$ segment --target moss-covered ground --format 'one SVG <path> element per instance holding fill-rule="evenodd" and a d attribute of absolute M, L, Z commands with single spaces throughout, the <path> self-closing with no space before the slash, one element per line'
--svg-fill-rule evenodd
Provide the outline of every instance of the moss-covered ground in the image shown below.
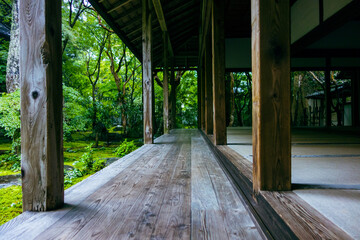
<path fill-rule="evenodd" d="M 0 225 L 8 221 L 22 213 L 22 195 L 21 186 L 13 186 L 0 189 Z M 72 135 L 72 141 L 64 141 L 64 164 L 72 166 L 74 162 L 79 160 L 84 153 L 86 153 L 86 147 L 94 141 L 89 140 L 89 133 L 77 133 Z M 121 142 L 119 138 L 119 141 L 109 143 L 102 141 L 99 142 L 98 148 L 93 148 L 92 154 L 95 160 L 100 159 L 116 157 L 114 150 L 118 147 Z M 11 148 L 11 141 L 4 139 L 0 139 L 0 155 L 10 152 Z M 72 186 L 90 176 L 92 174 L 88 174 L 75 178 L 73 178 L 69 181 L 65 181 L 64 189 L 66 189 Z M 4 175 L 17 174 L 20 172 L 16 172 L 0 167 L 0 176 Z"/>

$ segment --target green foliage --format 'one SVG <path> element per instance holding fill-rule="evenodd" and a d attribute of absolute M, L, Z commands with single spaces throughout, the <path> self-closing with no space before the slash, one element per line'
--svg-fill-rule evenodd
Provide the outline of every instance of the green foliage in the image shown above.
<path fill-rule="evenodd" d="M 4 39 L 0 39 L 0 92 L 5 92 L 6 90 L 6 73 L 7 59 L 8 55 L 9 41 L 8 41 Z"/>
<path fill-rule="evenodd" d="M 16 154 L 10 153 L 11 154 L 6 154 L 0 155 L 0 164 L 1 168 L 6 170 L 10 170 L 14 172 L 17 172 L 21 170 L 21 161 L 20 156 Z"/>
<path fill-rule="evenodd" d="M 105 161 L 100 159 L 94 160 L 93 153 L 94 150 L 92 148 L 93 144 L 91 144 L 86 147 L 86 151 L 81 157 L 79 161 L 74 162 L 75 169 L 76 169 L 80 172 L 75 174 L 77 174 L 77 175 L 81 173 L 81 176 L 83 176 L 87 174 L 93 173 L 98 171 L 105 167 Z"/>
<path fill-rule="evenodd" d="M 0 127 L 2 127 L 5 131 L 5 135 L 13 139 L 14 140 L 16 136 L 16 133 L 19 132 L 20 128 L 20 91 L 18 90 L 12 93 L 2 93 L 0 97 Z"/>
<path fill-rule="evenodd" d="M 117 157 L 122 157 L 130 153 L 138 148 L 138 146 L 133 142 L 135 141 L 128 141 L 126 138 L 119 146 L 115 151 Z"/>
<path fill-rule="evenodd" d="M 177 89 L 178 92 L 176 106 L 177 104 L 177 126 L 181 128 L 197 128 L 197 117 L 198 113 L 197 106 L 197 71 L 188 71 L 184 73 L 181 79 L 181 82 Z"/>
<path fill-rule="evenodd" d="M 0 189 L 0 225 L 1 225 L 22 213 L 22 195 L 21 186 L 13 186 L 9 187 Z"/>

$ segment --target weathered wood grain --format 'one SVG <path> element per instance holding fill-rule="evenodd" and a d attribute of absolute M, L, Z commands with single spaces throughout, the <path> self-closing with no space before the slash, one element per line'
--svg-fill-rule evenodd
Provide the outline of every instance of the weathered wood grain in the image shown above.
<path fill-rule="evenodd" d="M 21 35 L 20 42 L 20 60 L 21 98 L 21 134 L 22 138 L 21 147 L 22 169 L 23 210 L 45 211 L 61 207 L 64 201 L 63 174 L 62 131 L 62 115 L 61 42 L 61 0 L 25 0 L 19 2 L 19 22 Z"/>
<path fill-rule="evenodd" d="M 164 130 L 164 134 L 168 134 L 169 132 L 169 92 L 168 73 L 168 44 L 169 38 L 167 30 L 166 32 L 163 32 L 163 45 L 164 43 L 163 49 L 164 47 L 163 54 L 163 60 L 164 64 L 163 73 L 163 121 L 164 127 L 163 125 Z"/>
<path fill-rule="evenodd" d="M 217 146 L 216 148 L 223 154 L 222 161 L 225 166 L 241 189 L 261 220 L 265 224 L 269 230 L 271 235 L 276 238 L 282 235 L 277 235 L 281 230 L 283 236 L 291 237 L 291 233 L 286 234 L 286 229 L 290 229 L 299 239 L 347 239 L 351 238 L 346 233 L 308 204 L 293 192 L 289 191 L 277 192 L 260 191 L 260 194 L 254 196 L 252 186 L 252 167 L 249 161 L 241 156 L 236 152 L 226 146 Z"/>
<path fill-rule="evenodd" d="M 42 239 L 87 239 L 97 237 L 105 239 L 109 239 L 107 234 L 112 234 L 115 230 L 114 225 L 110 223 L 117 225 L 119 220 L 126 216 L 118 215 L 116 211 L 120 211 L 123 214 L 127 212 L 122 209 L 130 209 L 132 205 L 136 204 L 141 196 L 145 196 L 146 190 L 143 194 L 139 194 L 138 188 L 144 187 L 145 189 L 152 185 L 151 175 L 147 172 L 156 171 L 160 171 L 159 165 L 162 164 L 162 159 L 168 151 L 160 151 L 154 151 L 150 152 L 135 164 L 128 168 L 125 174 L 120 174 L 107 183 L 105 187 L 99 189 L 88 197 L 82 202 L 76 206 L 64 216 L 61 218 L 49 229 L 40 234 L 37 238 Z M 104 232 L 104 226 L 106 226 L 106 230 Z"/>
<path fill-rule="evenodd" d="M 264 196 L 264 197 L 270 204 L 275 210 L 284 220 L 295 234 L 301 239 L 352 239 L 349 235 L 325 217 L 294 193 L 292 192 L 274 192 L 264 191 L 260 193 Z"/>
<path fill-rule="evenodd" d="M 46 212 L 40 212 L 36 213 L 32 212 L 26 212 L 11 221 L 0 226 L 0 239 L 20 239 L 26 235 L 28 239 L 33 239 L 42 231 L 46 229 L 60 219 L 72 209 L 86 199 L 90 195 L 109 181 L 118 173 L 122 172 L 139 159 L 149 154 L 148 152 L 150 149 L 155 150 L 155 154 L 158 154 L 162 150 L 161 146 L 147 145 L 149 146 L 144 146 L 112 164 L 81 182 L 73 186 L 65 191 L 65 199 L 66 207 L 56 211 Z M 17 221 L 19 217 L 21 221 Z"/>
<path fill-rule="evenodd" d="M 253 172 L 253 187 L 255 192 L 262 190 L 291 190 L 291 160 L 290 119 L 290 30 L 289 22 L 290 18 L 289 1 L 279 1 L 253 0 L 251 4 L 252 34 L 252 66 L 253 88 L 252 94 L 253 104 L 253 161 L 254 165 Z"/>
<path fill-rule="evenodd" d="M 192 140 L 192 214 L 192 239 L 261 239 L 262 237 L 255 225 L 248 211 L 242 203 L 230 182 L 218 164 L 209 148 L 203 139 L 198 137 L 193 137 Z"/>
<path fill-rule="evenodd" d="M 142 63 L 143 75 L 143 108 L 144 140 L 145 144 L 153 144 L 153 116 L 154 107 L 153 100 L 154 100 L 153 96 L 154 90 L 152 74 L 152 31 L 151 22 L 152 16 L 151 12 L 149 8 L 149 0 L 142 0 L 142 53 L 143 59 Z"/>
<path fill-rule="evenodd" d="M 21 225 L 15 226 L 10 226 L 11 231 L 1 232 L 0 239 L 30 239 L 182 239 L 237 239 L 242 238 L 253 239 L 258 230 L 251 223 L 250 217 L 240 199 L 197 130 L 172 130 L 171 134 L 164 135 L 156 140 L 156 144 L 146 145 L 124 158 L 71 188 L 66 193 L 66 207 L 60 210 L 37 214 L 21 221 Z"/>
<path fill-rule="evenodd" d="M 212 46 L 210 33 L 206 39 L 205 54 L 205 71 L 205 87 L 205 133 L 208 134 L 213 134 L 213 101 L 212 74 Z"/>
<path fill-rule="evenodd" d="M 191 170 L 191 142 L 190 135 L 188 135 L 181 147 L 177 160 L 174 173 L 172 177 L 168 188 L 162 203 L 161 208 L 156 221 L 152 235 L 152 238 L 157 239 L 190 239 L 190 224 L 191 210 L 190 206 L 191 196 L 190 188 Z"/>
<path fill-rule="evenodd" d="M 226 145 L 227 141 L 226 131 L 225 94 L 225 33 L 224 26 L 225 2 L 222 0 L 212 0 L 213 4 L 212 9 L 212 17 L 211 21 L 212 27 L 212 67 L 213 75 L 212 73 L 213 99 L 213 129 L 214 141 L 215 145 Z"/>

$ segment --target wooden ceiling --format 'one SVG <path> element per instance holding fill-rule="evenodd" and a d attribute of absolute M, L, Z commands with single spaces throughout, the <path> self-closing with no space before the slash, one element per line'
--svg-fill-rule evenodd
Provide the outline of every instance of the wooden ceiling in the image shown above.
<path fill-rule="evenodd" d="M 199 24 L 200 20 L 200 0 L 160 0 L 169 36 L 175 59 L 175 67 L 190 67 L 197 66 Z M 142 0 L 89 0 L 93 6 L 141 62 L 142 56 Z M 163 37 L 161 28 L 154 9 L 152 9 L 153 49 L 153 62 L 155 67 L 161 66 L 163 61 Z"/>
<path fill-rule="evenodd" d="M 160 0 L 170 40 L 174 55 L 174 63 L 175 67 L 194 67 L 198 66 L 199 30 L 201 14 L 201 0 Z M 93 6 L 129 48 L 140 61 L 142 58 L 142 15 L 141 11 L 142 7 L 142 0 L 89 0 Z M 226 0 L 225 29 L 225 34 L 227 38 L 240 37 L 251 37 L 250 6 L 250 0 Z M 163 49 L 163 45 L 162 30 L 153 8 L 153 18 L 152 22 L 153 34 L 153 62 L 155 67 L 161 67 L 162 63 Z"/>

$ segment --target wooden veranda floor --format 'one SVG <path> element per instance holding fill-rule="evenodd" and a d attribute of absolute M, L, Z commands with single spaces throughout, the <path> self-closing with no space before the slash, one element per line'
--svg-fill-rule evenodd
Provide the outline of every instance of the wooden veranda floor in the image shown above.
<path fill-rule="evenodd" d="M 0 227 L 0 239 L 133 239 L 263 239 L 263 233 L 257 227 L 238 194 L 226 176 L 198 130 L 176 130 L 157 139 L 156 144 L 146 145 L 94 175 L 66 191 L 65 196 L 65 207 L 56 211 L 38 213 L 26 212 L 8 223 Z"/>

